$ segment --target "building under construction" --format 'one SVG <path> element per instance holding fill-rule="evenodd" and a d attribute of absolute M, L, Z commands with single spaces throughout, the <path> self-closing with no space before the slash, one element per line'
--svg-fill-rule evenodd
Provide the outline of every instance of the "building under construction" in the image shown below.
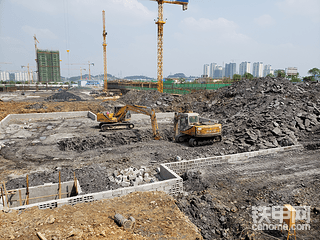
<path fill-rule="evenodd" d="M 59 51 L 55 51 L 43 50 L 37 49 L 37 58 L 38 72 L 38 76 L 39 82 L 59 82 L 61 81 L 60 70 L 60 64 Z"/>

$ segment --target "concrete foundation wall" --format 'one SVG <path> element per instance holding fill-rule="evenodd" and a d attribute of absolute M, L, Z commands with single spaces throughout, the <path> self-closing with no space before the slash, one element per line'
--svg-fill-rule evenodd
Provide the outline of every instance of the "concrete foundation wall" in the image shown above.
<path fill-rule="evenodd" d="M 41 209 L 52 208 L 59 207 L 67 204 L 70 205 L 74 205 L 78 203 L 89 202 L 117 197 L 123 196 L 133 192 L 141 191 L 139 192 L 152 191 L 162 191 L 168 194 L 173 195 L 183 191 L 183 185 L 182 180 L 179 176 L 179 179 L 175 179 L 165 180 L 164 181 L 147 184 L 134 187 L 130 187 L 107 191 L 89 194 L 81 195 L 73 197 L 66 198 L 37 203 L 21 206 L 12 207 L 11 209 L 20 210 L 32 207 L 37 206 Z M 0 207 L 1 210 L 1 204 Z"/>
<path fill-rule="evenodd" d="M 251 157 L 260 156 L 275 153 L 291 150 L 303 148 L 303 146 L 299 145 L 292 145 L 294 146 L 289 146 L 285 147 L 268 149 L 258 151 L 248 152 L 230 155 L 218 156 L 203 158 L 192 160 L 187 160 L 178 162 L 162 164 L 165 166 L 169 169 L 178 174 L 181 174 L 188 170 L 194 170 L 199 169 L 218 164 L 228 163 L 231 164 L 243 162 L 247 159 Z"/>
<path fill-rule="evenodd" d="M 59 193 L 59 183 L 46 183 L 48 184 L 33 187 L 29 187 L 29 204 L 35 204 L 51 200 L 59 199 L 58 193 Z M 22 205 L 24 205 L 27 196 L 26 192 L 26 188 L 22 188 L 18 189 L 10 190 L 11 193 L 8 194 L 8 203 L 9 203 L 8 207 L 12 208 L 20 206 L 20 202 L 19 191 L 20 189 L 21 195 Z M 73 189 L 74 185 L 74 181 L 69 181 L 67 182 L 61 182 L 61 188 L 62 198 L 69 198 L 75 189 Z M 81 188 L 79 183 L 77 180 L 77 191 L 79 195 L 81 192 Z M 0 209 L 2 205 L 3 203 L 1 200 Z M 5 197 L 5 205 L 7 201 Z"/>
<path fill-rule="evenodd" d="M 10 114 L 5 117 L 1 122 L 0 120 L 0 129 L 3 128 L 15 120 L 23 121 L 36 120 L 52 119 L 67 118 L 88 117 L 95 121 L 97 120 L 96 114 L 93 113 L 89 111 L 76 111 L 72 112 L 61 112 L 43 113 L 39 113 L 19 114 Z"/>
<path fill-rule="evenodd" d="M 31 204 L 24 206 L 11 207 L 18 210 L 36 206 L 40 209 L 53 208 L 59 207 L 67 204 L 69 205 L 73 205 L 78 203 L 89 202 L 105 199 L 123 196 L 133 192 L 142 191 L 140 192 L 149 191 L 163 191 L 171 195 L 179 194 L 183 192 L 183 179 L 178 175 L 188 170 L 201 169 L 208 166 L 227 163 L 232 164 L 240 162 L 245 162 L 248 158 L 258 156 L 275 153 L 302 148 L 303 147 L 299 145 L 270 149 L 252 152 L 242 153 L 232 155 L 218 156 L 198 159 L 178 162 L 163 164 L 160 165 L 160 175 L 163 181 L 132 187 L 123 188 L 96 193 L 81 195 L 73 197 Z M 2 207 L 0 204 L 0 210 Z"/>

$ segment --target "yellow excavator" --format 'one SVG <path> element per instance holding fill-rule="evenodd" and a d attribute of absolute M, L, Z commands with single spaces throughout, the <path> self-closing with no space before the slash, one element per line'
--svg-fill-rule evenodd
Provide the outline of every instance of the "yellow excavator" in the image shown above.
<path fill-rule="evenodd" d="M 219 124 L 214 120 L 199 117 L 199 113 L 175 113 L 174 120 L 174 142 L 183 142 L 188 141 L 190 146 L 194 147 L 197 146 L 211 144 L 222 140 L 221 134 L 222 132 L 222 128 L 221 124 Z"/>
<path fill-rule="evenodd" d="M 131 112 L 129 111 L 132 111 L 150 116 L 152 127 L 153 132 L 153 136 L 155 140 L 159 140 L 160 136 L 156 117 L 155 110 L 149 107 L 144 106 L 132 105 L 126 105 L 124 106 L 115 106 L 114 109 L 114 113 L 103 113 L 101 112 L 97 114 L 97 121 L 100 122 L 99 127 L 103 131 L 120 128 L 124 127 L 130 129 L 134 128 L 134 124 L 129 122 L 131 118 Z"/>

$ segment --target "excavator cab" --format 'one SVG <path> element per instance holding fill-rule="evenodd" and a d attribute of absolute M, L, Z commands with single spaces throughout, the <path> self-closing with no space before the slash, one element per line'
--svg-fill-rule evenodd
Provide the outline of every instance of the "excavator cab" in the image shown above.
<path fill-rule="evenodd" d="M 124 107 L 126 106 L 120 105 L 116 105 L 118 106 L 114 106 L 114 115 L 115 115 Z M 130 110 L 128 110 L 125 116 L 125 121 L 130 120 L 131 118 L 131 114 Z"/>
<path fill-rule="evenodd" d="M 180 130 L 186 130 L 194 125 L 197 125 L 199 122 L 199 114 L 195 113 L 182 113 L 180 119 Z"/>

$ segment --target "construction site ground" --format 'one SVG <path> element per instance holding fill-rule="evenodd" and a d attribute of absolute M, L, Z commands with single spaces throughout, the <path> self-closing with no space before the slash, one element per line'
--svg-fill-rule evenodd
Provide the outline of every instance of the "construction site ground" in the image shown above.
<path fill-rule="evenodd" d="M 184 96 L 175 96 L 153 92 L 131 91 L 115 101 L 96 99 L 97 95 L 84 93 L 84 90 L 70 90 L 64 93 L 50 92 L 27 92 L 21 98 L 19 93 L 0 93 L 0 120 L 8 114 L 19 113 L 77 111 L 107 111 L 112 112 L 113 106 L 120 104 L 137 104 L 150 106 L 156 108 L 157 112 L 167 112 L 168 116 L 158 120 L 161 137 L 160 141 L 153 140 L 150 120 L 146 118 L 135 120 L 135 128 L 131 130 L 126 129 L 109 132 L 101 132 L 94 121 L 89 119 L 57 120 L 44 122 L 12 123 L 12 132 L 2 133 L 6 135 L 1 151 L 0 164 L 0 181 L 7 181 L 9 188 L 25 187 L 25 175 L 29 173 L 31 185 L 37 185 L 47 182 L 57 182 L 58 171 L 62 171 L 62 181 L 71 180 L 75 171 L 80 183 L 86 193 L 118 187 L 109 183 L 107 177 L 116 169 L 146 166 L 155 176 L 160 163 L 236 153 L 296 144 L 302 144 L 303 148 L 299 150 L 249 159 L 246 163 L 231 165 L 222 165 L 183 174 L 185 194 L 173 199 L 166 195 L 161 195 L 173 210 L 171 212 L 162 207 L 163 216 L 173 219 L 183 214 L 199 229 L 200 234 L 191 227 L 185 238 L 179 235 L 183 230 L 172 228 L 163 235 L 163 231 L 172 225 L 158 223 L 161 216 L 146 205 L 159 196 L 151 193 L 137 193 L 108 201 L 115 206 L 112 211 L 131 215 L 140 221 L 137 213 L 148 209 L 148 214 L 156 214 L 158 221 L 140 219 L 153 226 L 144 231 L 126 232 L 112 221 L 115 212 L 106 212 L 103 229 L 89 221 L 88 213 L 93 214 L 89 219 L 100 219 L 101 212 L 89 210 L 100 208 L 106 201 L 78 205 L 54 210 L 41 210 L 33 209 L 21 212 L 1 213 L 2 224 L 12 227 L 1 228 L 0 235 L 7 238 L 20 236 L 21 239 L 27 239 L 25 233 L 36 237 L 36 233 L 40 232 L 53 239 L 80 238 L 100 238 L 113 239 L 109 232 L 119 233 L 120 239 L 138 239 L 142 237 L 148 239 L 286 239 L 287 232 L 273 231 L 252 231 L 252 206 L 271 206 L 287 204 L 311 206 L 311 231 L 297 231 L 297 239 L 316 239 L 320 232 L 320 202 L 319 127 L 320 120 L 318 111 L 320 104 L 318 85 L 309 86 L 305 85 L 294 86 L 277 79 L 261 79 L 260 83 L 246 81 L 224 90 L 195 93 Z M 217 119 L 223 126 L 223 141 L 212 145 L 190 148 L 187 143 L 172 143 L 173 135 L 172 112 L 192 110 L 204 116 Z M 79 214 L 71 219 L 69 225 L 58 231 L 62 224 L 56 220 L 52 225 L 43 220 L 36 226 L 37 221 L 32 222 L 33 214 L 59 219 L 72 215 L 68 211 Z M 55 97 L 47 99 L 56 94 L 69 98 L 64 100 Z M 93 226 L 100 230 L 84 231 Z M 82 98 L 76 101 L 69 93 Z M 10 94 L 19 96 L 14 98 L 8 99 Z M 132 204 L 132 198 L 136 198 L 135 204 L 142 203 L 137 205 Z M 259 87 L 263 85 L 266 89 L 260 91 Z M 22 226 L 27 230 L 17 231 Z M 186 226 L 191 223 L 185 219 Z M 258 107 L 253 104 L 260 101 Z"/>

